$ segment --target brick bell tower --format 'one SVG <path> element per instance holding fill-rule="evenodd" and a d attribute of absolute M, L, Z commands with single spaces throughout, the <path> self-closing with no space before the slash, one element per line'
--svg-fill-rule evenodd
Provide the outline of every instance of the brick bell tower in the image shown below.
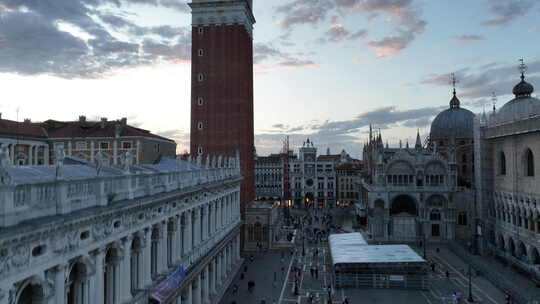
<path fill-rule="evenodd" d="M 190 150 L 192 155 L 220 155 L 235 156 L 238 150 L 240 154 L 241 171 L 244 178 L 241 185 L 241 207 L 242 215 L 246 204 L 254 198 L 254 165 L 253 80 L 253 51 L 252 32 L 255 21 L 252 10 L 252 0 L 193 0 L 189 5 L 192 10 L 192 59 L 191 82 L 191 131 Z"/>

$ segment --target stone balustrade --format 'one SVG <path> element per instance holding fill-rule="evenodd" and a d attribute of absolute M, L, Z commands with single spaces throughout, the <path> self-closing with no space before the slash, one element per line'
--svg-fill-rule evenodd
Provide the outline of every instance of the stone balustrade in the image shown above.
<path fill-rule="evenodd" d="M 179 164 L 177 168 L 168 166 L 167 170 L 157 171 L 160 167 L 150 165 L 134 167 L 134 173 L 116 168 L 110 168 L 107 175 L 100 176 L 95 172 L 73 176 L 48 176 L 49 171 L 76 171 L 78 166 L 40 166 L 39 170 L 35 167 L 18 167 L 2 168 L 6 172 L 14 176 L 10 182 L 0 183 L 0 227 L 12 226 L 24 221 L 41 217 L 70 213 L 79 210 L 97 206 L 105 206 L 125 200 L 130 200 L 157 194 L 188 189 L 195 186 L 210 183 L 240 175 L 239 166 L 219 167 L 213 168 L 200 165 L 185 166 Z M 33 172 L 44 173 L 42 178 L 33 179 L 27 176 Z"/>

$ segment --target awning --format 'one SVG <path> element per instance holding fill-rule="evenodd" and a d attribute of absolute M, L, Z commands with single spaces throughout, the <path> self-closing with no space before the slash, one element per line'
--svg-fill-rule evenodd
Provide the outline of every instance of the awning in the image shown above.
<path fill-rule="evenodd" d="M 174 294 L 178 287 L 186 277 L 186 273 L 183 267 L 180 266 L 172 273 L 165 279 L 157 285 L 151 289 L 150 296 L 161 303 L 165 301 Z"/>

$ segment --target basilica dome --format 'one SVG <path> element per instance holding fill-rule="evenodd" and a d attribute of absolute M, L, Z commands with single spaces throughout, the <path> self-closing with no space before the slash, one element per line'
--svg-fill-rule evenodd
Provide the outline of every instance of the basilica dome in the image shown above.
<path fill-rule="evenodd" d="M 540 115 L 540 100 L 531 96 L 534 91 L 534 87 L 525 81 L 523 73 L 521 77 L 521 82 L 516 85 L 513 89 L 513 93 L 515 98 L 506 103 L 499 111 L 496 115 L 496 123 L 504 123 L 527 118 L 531 116 Z"/>
<path fill-rule="evenodd" d="M 475 114 L 468 110 L 460 107 L 460 100 L 456 97 L 456 93 L 454 90 L 453 97 L 450 102 L 450 108 L 443 111 L 436 116 L 431 125 L 430 136 L 430 140 L 435 141 L 453 139 L 473 139 L 473 125 Z"/>

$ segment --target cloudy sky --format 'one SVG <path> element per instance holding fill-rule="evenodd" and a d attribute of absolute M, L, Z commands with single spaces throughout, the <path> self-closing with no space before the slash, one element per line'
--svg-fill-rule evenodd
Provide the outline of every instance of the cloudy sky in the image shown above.
<path fill-rule="evenodd" d="M 451 97 L 450 73 L 455 73 L 459 81 L 457 90 L 463 106 L 477 113 L 492 108 L 491 91 L 496 93 L 499 107 L 511 98 L 511 88 L 518 80 L 518 58 L 524 58 L 528 66 L 528 81 L 540 88 L 540 1 L 531 0 L 254 0 L 255 28 L 254 36 L 255 106 L 255 133 L 257 152 L 262 155 L 279 150 L 285 134 L 290 134 L 293 147 L 310 137 L 323 152 L 328 146 L 334 154 L 344 148 L 353 156 L 359 155 L 370 124 L 382 130 L 384 139 L 394 146 L 400 139 L 413 141 L 418 128 L 423 136 L 428 133 L 430 122 L 437 113 L 446 108 Z M 190 13 L 185 0 L 0 0 L 0 110 L 3 118 L 17 119 L 30 118 L 35 122 L 49 119 L 72 120 L 83 114 L 90 118 L 105 117 L 116 119 L 127 117 L 129 123 L 175 139 L 181 152 L 189 148 L 190 90 Z"/>

